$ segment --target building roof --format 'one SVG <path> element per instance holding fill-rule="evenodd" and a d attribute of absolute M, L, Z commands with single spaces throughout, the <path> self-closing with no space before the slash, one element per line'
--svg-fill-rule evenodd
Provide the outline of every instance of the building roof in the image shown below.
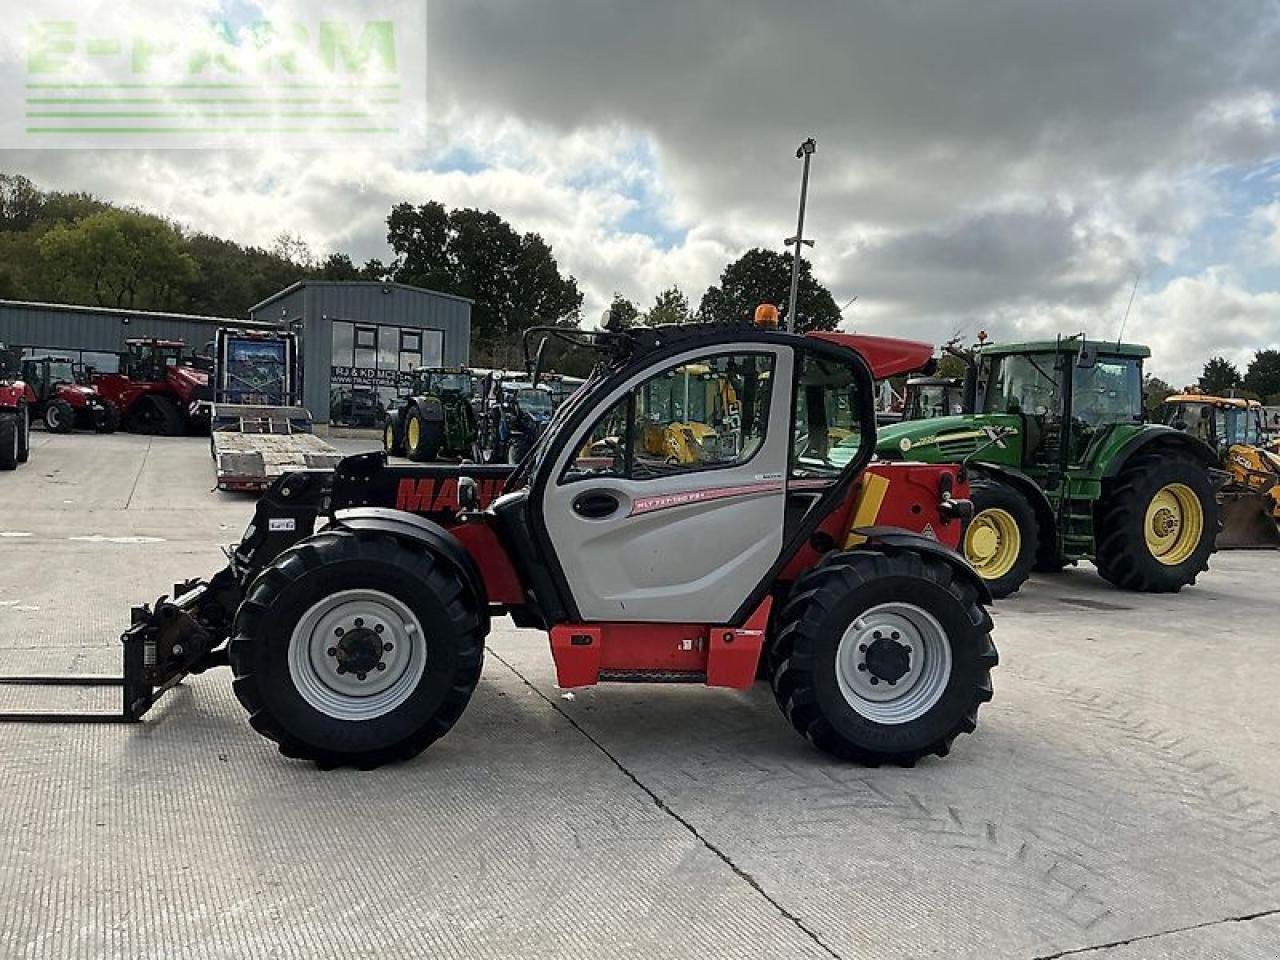
<path fill-rule="evenodd" d="M 305 287 L 364 287 L 395 288 L 471 304 L 475 303 L 472 299 L 416 286 L 389 281 L 315 281 L 305 280 L 296 282 L 248 309 L 251 314 Z"/>
<path fill-rule="evenodd" d="M 140 317 L 192 321 L 219 325 L 238 326 L 260 325 L 241 319 L 190 314 L 178 312 L 163 312 L 94 306 L 90 305 L 8 300 L 0 299 L 0 308 L 9 308 L 124 317 Z"/>

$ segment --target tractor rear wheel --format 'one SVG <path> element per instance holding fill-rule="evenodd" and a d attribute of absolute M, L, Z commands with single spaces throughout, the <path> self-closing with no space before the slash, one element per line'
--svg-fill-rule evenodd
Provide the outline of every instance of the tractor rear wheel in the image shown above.
<path fill-rule="evenodd" d="M 10 471 L 15 470 L 19 462 L 19 454 L 20 446 L 19 435 L 20 431 L 18 417 L 15 413 L 0 414 L 0 471 Z"/>
<path fill-rule="evenodd" d="M 1207 470 L 1200 463 L 1181 455 L 1154 452 L 1135 456 L 1124 468 L 1104 496 L 1096 513 L 1097 545 L 1096 566 L 1105 580 L 1125 589 L 1157 593 L 1177 592 L 1183 587 L 1194 583 L 1200 572 L 1207 570 L 1209 556 L 1214 552 L 1219 523 L 1219 505 Z"/>
<path fill-rule="evenodd" d="M 1039 539 L 1038 525 L 1034 509 L 1022 494 L 1005 483 L 991 479 L 975 479 L 971 482 L 970 497 L 974 507 L 974 515 L 965 524 L 962 546 L 964 555 L 986 583 L 994 598 L 999 599 L 1014 594 L 1028 578 L 1036 559 Z"/>
<path fill-rule="evenodd" d="M 73 408 L 66 400 L 59 398 L 53 398 L 45 407 L 43 419 L 47 431 L 53 433 L 69 433 L 73 431 L 75 422 L 75 413 Z"/>
<path fill-rule="evenodd" d="M 441 435 L 441 424 L 424 420 L 419 409 L 416 407 L 410 410 L 406 419 L 405 446 L 407 458 L 417 462 L 426 462 L 434 460 L 438 451 Z"/>
<path fill-rule="evenodd" d="M 104 399 L 102 408 L 95 413 L 95 431 L 101 434 L 111 434 L 117 431 L 120 425 L 120 414 L 118 409 L 112 401 Z"/>
<path fill-rule="evenodd" d="M 17 463 L 27 463 L 30 456 L 30 438 L 31 426 L 29 409 L 24 405 L 19 408 L 17 415 L 18 443 Z"/>
<path fill-rule="evenodd" d="M 249 713 L 253 728 L 276 743 L 286 757 L 312 760 L 323 767 L 353 766 L 364 769 L 412 758 L 450 730 L 465 708 L 479 679 L 483 660 L 483 638 L 478 601 L 459 577 L 422 546 L 385 534 L 337 529 L 317 534 L 283 553 L 255 581 L 237 615 L 229 650 L 235 693 Z"/>
<path fill-rule="evenodd" d="M 798 580 L 778 620 L 778 632 L 773 641 L 773 690 L 778 704 L 793 726 L 818 748 L 840 758 L 868 764 L 892 763 L 909 766 L 927 755 L 946 756 L 956 736 L 975 730 L 978 707 L 992 698 L 990 671 L 999 660 L 990 636 L 992 622 L 980 603 L 975 585 L 956 578 L 951 565 L 920 553 L 861 550 L 834 556 Z"/>
<path fill-rule="evenodd" d="M 132 433 L 163 436 L 179 436 L 185 434 L 185 422 L 181 412 L 173 401 L 166 396 L 152 395 L 140 399 L 134 404 L 125 421 L 125 428 Z"/>

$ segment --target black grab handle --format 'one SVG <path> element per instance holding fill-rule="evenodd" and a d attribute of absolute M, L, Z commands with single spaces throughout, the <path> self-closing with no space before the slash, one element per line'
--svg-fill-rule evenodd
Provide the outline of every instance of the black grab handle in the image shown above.
<path fill-rule="evenodd" d="M 604 519 L 617 511 L 620 505 L 619 499 L 611 493 L 599 491 L 592 491 L 581 494 L 573 501 L 572 508 L 578 515 L 590 519 Z"/>

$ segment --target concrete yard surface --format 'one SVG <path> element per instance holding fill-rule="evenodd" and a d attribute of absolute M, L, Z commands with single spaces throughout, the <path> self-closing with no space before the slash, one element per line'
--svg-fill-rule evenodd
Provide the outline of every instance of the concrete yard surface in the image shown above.
<path fill-rule="evenodd" d="M 1170 597 L 1121 593 L 1085 567 L 1035 579 L 993 611 L 1002 662 L 976 734 L 958 739 L 951 755 L 910 769 L 853 767 L 817 753 L 786 724 L 763 683 L 747 693 L 692 687 L 618 685 L 560 691 L 544 636 L 496 622 L 479 689 L 455 730 L 412 763 L 369 772 L 323 771 L 284 758 L 250 729 L 224 669 L 189 679 L 137 726 L 7 725 L 0 763 L 0 958 L 537 957 L 1087 958 L 1091 960 L 1270 960 L 1280 955 L 1280 633 L 1277 616 L 1280 552 L 1220 553 L 1197 585 Z M 130 605 L 156 600 L 176 580 L 213 574 L 253 513 L 251 497 L 214 492 L 208 440 L 34 433 L 32 462 L 0 478 L 0 674 L 116 671 Z M 0 708 L 114 706 L 109 690 L 0 688 Z"/>

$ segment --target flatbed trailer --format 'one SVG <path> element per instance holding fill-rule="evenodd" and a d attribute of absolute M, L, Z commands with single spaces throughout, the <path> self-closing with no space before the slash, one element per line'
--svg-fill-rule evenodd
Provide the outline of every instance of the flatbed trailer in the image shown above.
<path fill-rule="evenodd" d="M 332 469 L 341 459 L 343 454 L 314 433 L 311 415 L 306 408 L 294 406 L 280 407 L 237 404 L 215 404 L 212 413 L 211 450 L 215 465 L 217 489 L 234 491 L 263 491 L 285 474 L 302 469 Z"/>

